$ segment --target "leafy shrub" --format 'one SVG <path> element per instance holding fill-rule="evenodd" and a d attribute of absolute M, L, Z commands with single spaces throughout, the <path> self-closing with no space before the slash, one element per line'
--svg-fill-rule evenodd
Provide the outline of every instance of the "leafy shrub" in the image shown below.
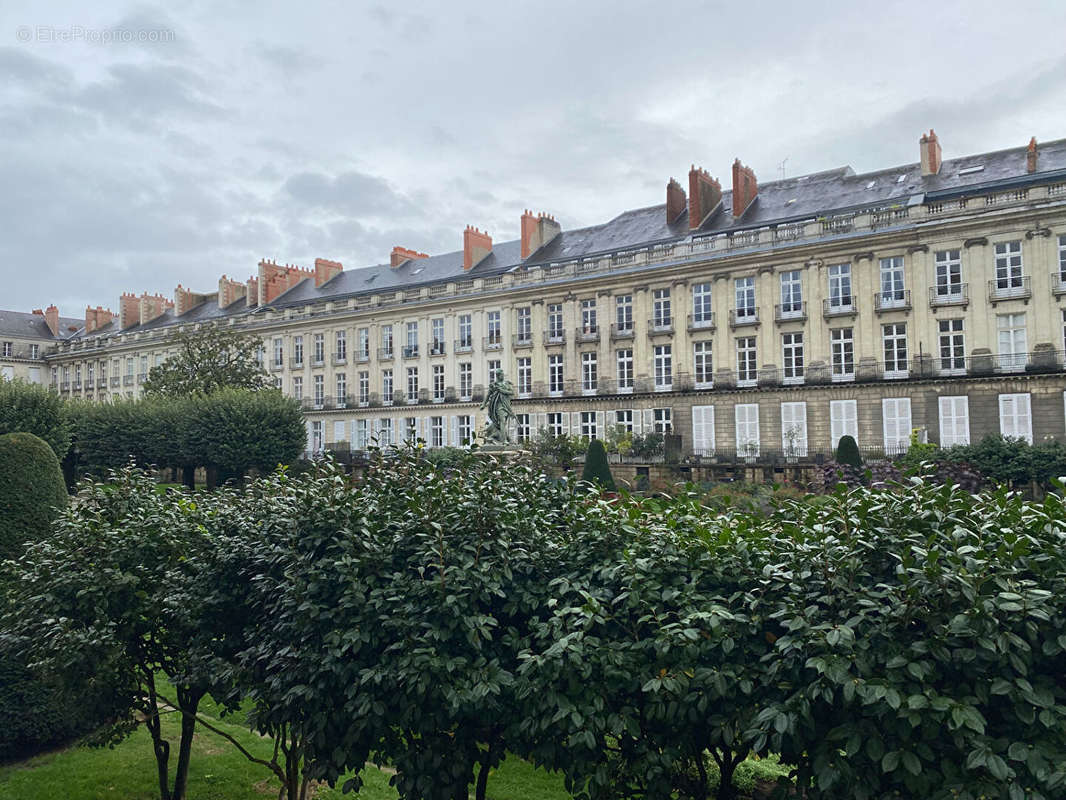
<path fill-rule="evenodd" d="M 439 448 L 430 448 L 422 450 L 422 455 L 426 462 L 441 470 L 453 469 L 461 464 L 470 455 L 466 449 L 454 447 L 441 447 Z"/>
<path fill-rule="evenodd" d="M 587 482 L 596 484 L 606 491 L 615 491 L 616 487 L 607 459 L 607 455 L 603 443 L 598 439 L 592 441 L 589 446 L 582 474 L 582 480 Z"/>
<path fill-rule="evenodd" d="M 11 557 L 19 552 L 24 542 L 46 537 L 59 510 L 67 506 L 68 496 L 58 460 L 54 452 L 45 441 L 30 433 L 10 433 L 0 436 L 0 559 Z"/>
<path fill-rule="evenodd" d="M 70 447 L 71 437 L 71 425 L 59 396 L 40 385 L 16 381 L 0 380 L 0 435 L 15 432 L 32 433 L 45 441 L 52 449 L 58 459 L 62 460 Z"/>
<path fill-rule="evenodd" d="M 863 463 L 856 441 L 851 435 L 845 435 L 840 438 L 837 446 L 836 455 L 836 461 L 859 469 Z"/>
<path fill-rule="evenodd" d="M 663 456 L 664 452 L 664 434 L 652 432 L 652 433 L 634 435 L 632 439 L 631 455 L 638 458 L 651 459 Z"/>

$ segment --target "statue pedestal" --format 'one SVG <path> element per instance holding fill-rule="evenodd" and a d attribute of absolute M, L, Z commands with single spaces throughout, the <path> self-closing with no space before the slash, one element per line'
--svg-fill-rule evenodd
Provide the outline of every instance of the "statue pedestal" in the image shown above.
<path fill-rule="evenodd" d="M 483 454 L 506 457 L 517 456 L 523 452 L 521 447 L 516 443 L 487 443 L 478 445 L 477 452 Z"/>

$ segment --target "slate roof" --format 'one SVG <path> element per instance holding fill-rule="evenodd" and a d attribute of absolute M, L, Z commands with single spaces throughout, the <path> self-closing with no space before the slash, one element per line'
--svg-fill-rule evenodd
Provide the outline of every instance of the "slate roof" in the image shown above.
<path fill-rule="evenodd" d="M 732 216 L 732 192 L 724 191 L 721 207 L 707 218 L 699 229 L 689 232 L 687 210 L 668 224 L 665 203 L 624 212 L 606 223 L 564 231 L 524 261 L 520 257 L 520 240 L 495 243 L 492 252 L 469 272 L 464 272 L 462 250 L 409 261 L 394 269 L 387 263 L 345 270 L 319 288 L 310 280 L 303 280 L 266 307 L 283 308 L 371 293 L 381 293 L 448 281 L 459 281 L 503 273 L 519 267 L 573 259 L 734 230 L 748 229 L 865 209 L 902 206 L 970 192 L 990 191 L 1014 185 L 1066 180 L 1066 139 L 1038 144 L 1038 172 L 1027 174 L 1027 148 L 1022 147 L 946 160 L 937 176 L 922 176 L 919 162 L 858 175 L 849 166 L 760 184 L 757 198 L 738 219 Z M 224 310 L 217 307 L 217 295 L 208 295 L 206 301 L 176 320 L 172 310 L 143 326 L 134 326 L 122 332 L 142 331 L 254 312 L 242 298 Z M 24 323 L 16 321 L 33 315 L 0 311 L 0 333 Z M 92 335 L 119 332 L 117 318 Z M 79 329 L 75 336 L 85 336 L 80 320 L 62 320 L 60 325 L 76 324 Z M 37 317 L 46 337 L 52 338 L 42 318 Z"/>
<path fill-rule="evenodd" d="M 63 317 L 59 317 L 59 335 L 54 337 L 43 316 L 35 314 L 23 312 L 0 310 L 0 336 L 9 336 L 13 338 L 32 339 L 38 339 L 56 341 L 68 338 L 73 332 L 83 328 L 84 320 Z"/>

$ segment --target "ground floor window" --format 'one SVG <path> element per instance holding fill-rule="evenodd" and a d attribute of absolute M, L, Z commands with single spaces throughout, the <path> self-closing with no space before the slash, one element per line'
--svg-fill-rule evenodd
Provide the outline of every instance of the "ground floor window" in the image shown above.
<path fill-rule="evenodd" d="M 580 431 L 583 438 L 590 441 L 598 438 L 597 419 L 597 412 L 581 412 L 580 421 Z"/>
<path fill-rule="evenodd" d="M 1031 410 L 1029 393 L 1018 393 L 1016 394 L 999 394 L 999 406 L 1000 432 L 1004 437 L 1019 438 L 1033 444 Z"/>
<path fill-rule="evenodd" d="M 957 445 L 966 445 L 970 444 L 968 405 L 968 396 L 941 396 L 938 401 L 939 413 L 940 446 L 945 448 Z"/>
<path fill-rule="evenodd" d="M 745 456 L 751 458 L 758 457 L 760 448 L 759 425 L 759 404 L 737 404 L 735 408 L 735 419 L 737 450 L 738 456 Z"/>
<path fill-rule="evenodd" d="M 657 408 L 653 410 L 653 420 L 654 432 L 663 434 L 672 432 L 672 409 L 668 408 Z"/>
<path fill-rule="evenodd" d="M 444 418 L 440 416 L 435 416 L 430 418 L 430 447 L 444 447 Z"/>
<path fill-rule="evenodd" d="M 783 454 L 790 458 L 806 457 L 808 449 L 806 406 L 806 402 L 782 402 L 781 407 L 782 445 Z"/>
<path fill-rule="evenodd" d="M 909 398 L 884 398 L 882 402 L 883 432 L 885 455 L 895 455 L 903 453 L 909 448 L 912 425 L 911 410 L 911 402 Z"/>
<path fill-rule="evenodd" d="M 531 438 L 530 425 L 530 413 L 516 414 L 516 441 L 521 442 L 527 441 Z"/>
<path fill-rule="evenodd" d="M 691 411 L 692 415 L 692 446 L 694 455 L 712 455 L 715 450 L 715 438 L 714 405 L 693 406 Z"/>
<path fill-rule="evenodd" d="M 830 402 L 831 449 L 835 452 L 841 438 L 845 435 L 851 435 L 858 443 L 857 426 L 857 402 L 853 400 L 835 400 Z"/>

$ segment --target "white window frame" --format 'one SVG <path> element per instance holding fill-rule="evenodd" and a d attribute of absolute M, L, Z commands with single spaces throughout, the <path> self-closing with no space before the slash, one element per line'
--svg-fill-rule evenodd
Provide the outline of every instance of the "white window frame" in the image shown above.
<path fill-rule="evenodd" d="M 946 448 L 958 445 L 968 445 L 970 441 L 968 401 L 968 395 L 959 396 L 942 396 L 938 398 L 939 436 L 940 447 Z"/>
<path fill-rule="evenodd" d="M 757 316 L 755 293 L 755 276 L 746 276 L 734 279 L 735 301 L 735 314 L 737 321 L 751 319 Z"/>
<path fill-rule="evenodd" d="M 964 375 L 966 370 L 964 319 L 960 318 L 938 319 L 938 347 L 939 373 L 946 375 Z"/>
<path fill-rule="evenodd" d="M 961 300 L 963 293 L 962 284 L 961 252 L 958 248 L 935 252 L 935 297 L 941 301 L 950 300 Z"/>
<path fill-rule="evenodd" d="M 618 393 L 632 393 L 634 389 L 634 375 L 633 352 L 632 348 L 622 348 L 616 351 L 616 367 L 617 389 Z"/>
<path fill-rule="evenodd" d="M 829 308 L 834 311 L 849 311 L 854 309 L 854 296 L 852 284 L 851 263 L 841 263 L 828 266 L 829 296 Z"/>
<path fill-rule="evenodd" d="M 616 329 L 620 332 L 627 332 L 633 330 L 633 312 L 632 295 L 627 294 L 625 295 L 620 295 L 616 297 Z"/>
<path fill-rule="evenodd" d="M 562 396 L 565 386 L 563 354 L 550 354 L 548 357 L 548 388 L 549 396 L 554 397 Z"/>
<path fill-rule="evenodd" d="M 882 325 L 882 347 L 884 362 L 884 378 L 889 379 L 895 379 L 906 378 L 909 374 L 908 347 L 906 323 L 889 323 Z"/>
<path fill-rule="evenodd" d="M 782 333 L 782 383 L 786 385 L 796 385 L 803 384 L 805 379 L 805 369 L 804 332 Z"/>
<path fill-rule="evenodd" d="M 693 305 L 692 318 L 694 328 L 706 327 L 712 324 L 713 318 L 712 286 L 710 282 L 700 282 L 693 285 L 692 290 L 692 301 Z"/>
<path fill-rule="evenodd" d="M 782 442 L 782 451 L 788 460 L 795 460 L 808 457 L 807 404 L 803 401 L 789 401 L 780 403 Z"/>
<path fill-rule="evenodd" d="M 532 357 L 521 357 L 516 360 L 517 386 L 517 394 L 519 398 L 529 398 L 532 394 Z"/>
<path fill-rule="evenodd" d="M 654 391 L 672 391 L 674 377 L 672 359 L 672 345 L 668 344 L 654 346 L 653 353 L 654 375 Z"/>
<path fill-rule="evenodd" d="M 713 388 L 713 342 L 709 340 L 697 341 L 693 343 L 693 366 L 694 388 L 699 389 L 708 389 Z"/>
<path fill-rule="evenodd" d="M 1031 393 L 1011 393 L 998 395 L 998 400 L 1000 432 L 1004 437 L 1021 438 L 1031 444 L 1033 443 L 1031 402 Z"/>
<path fill-rule="evenodd" d="M 855 380 L 855 350 L 854 327 L 830 329 L 831 351 L 831 379 L 835 382 L 845 382 Z"/>
<path fill-rule="evenodd" d="M 882 398 L 883 445 L 886 456 L 898 455 L 906 452 L 909 447 L 912 428 L 912 422 L 911 401 L 909 397 Z"/>
<path fill-rule="evenodd" d="M 757 344 L 756 336 L 748 337 L 739 337 L 735 340 L 736 360 L 736 384 L 738 388 L 757 386 L 758 375 Z"/>
<path fill-rule="evenodd" d="M 692 422 L 692 447 L 694 455 L 709 456 L 715 454 L 715 421 L 713 405 L 704 405 L 700 406 L 692 406 L 691 410 Z"/>
<path fill-rule="evenodd" d="M 671 296 L 669 288 L 661 288 L 653 290 L 653 314 L 652 325 L 654 330 L 666 330 L 672 327 L 672 317 Z"/>
<path fill-rule="evenodd" d="M 831 450 L 834 454 L 843 435 L 851 435 L 858 445 L 857 401 L 853 399 L 830 400 L 830 444 Z"/>
<path fill-rule="evenodd" d="M 597 353 L 593 351 L 586 351 L 581 353 L 582 387 L 582 393 L 585 395 L 596 395 L 598 388 L 598 372 Z"/>
<path fill-rule="evenodd" d="M 892 256 L 879 259 L 880 287 L 879 298 L 880 308 L 898 308 L 904 306 L 906 301 L 906 295 L 904 273 L 904 261 L 902 256 Z"/>
<path fill-rule="evenodd" d="M 734 405 L 736 444 L 737 457 L 752 460 L 759 457 L 760 452 L 759 403 L 745 403 Z"/>
<path fill-rule="evenodd" d="M 787 319 L 803 317 L 802 280 L 802 272 L 798 270 L 789 270 L 781 273 L 780 278 L 780 319 Z"/>
<path fill-rule="evenodd" d="M 1000 297 L 1018 296 L 1024 293 L 1024 267 L 1021 240 L 1008 241 L 995 243 L 994 247 L 995 259 L 995 296 Z"/>
<path fill-rule="evenodd" d="M 653 432 L 657 433 L 664 434 L 673 432 L 672 408 L 653 408 L 652 413 Z"/>
<path fill-rule="evenodd" d="M 997 344 L 998 352 L 997 364 L 999 371 L 1006 372 L 1023 371 L 1028 360 L 1027 323 L 1025 312 L 1017 313 L 999 314 L 996 318 Z"/>

